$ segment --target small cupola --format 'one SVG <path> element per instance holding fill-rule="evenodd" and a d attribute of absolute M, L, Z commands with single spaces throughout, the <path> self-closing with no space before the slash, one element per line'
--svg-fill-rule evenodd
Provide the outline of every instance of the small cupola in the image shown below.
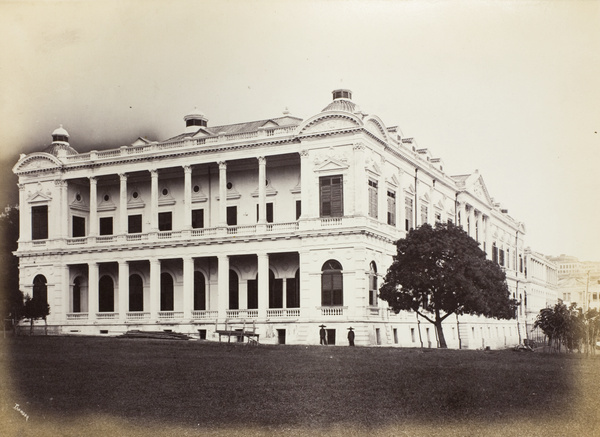
<path fill-rule="evenodd" d="M 184 117 L 186 123 L 186 127 L 188 131 L 193 131 L 197 130 L 201 127 L 206 127 L 208 120 L 204 114 L 195 107 L 194 110 L 189 114 Z"/>
<path fill-rule="evenodd" d="M 70 146 L 69 141 L 69 135 L 67 131 L 66 131 L 61 124 L 60 127 L 54 130 L 52 134 L 52 143 L 44 151 L 60 158 L 70 155 L 74 155 L 78 153 L 74 148 Z"/>
<path fill-rule="evenodd" d="M 59 128 L 55 129 L 52 134 L 52 142 L 53 144 L 58 143 L 69 145 L 69 135 L 67 131 L 63 128 L 62 123 Z"/>
<path fill-rule="evenodd" d="M 337 89 L 332 91 L 333 101 L 320 112 L 333 111 L 341 111 L 353 113 L 357 111 L 358 107 L 352 100 L 352 94 L 351 90 L 345 89 Z"/>

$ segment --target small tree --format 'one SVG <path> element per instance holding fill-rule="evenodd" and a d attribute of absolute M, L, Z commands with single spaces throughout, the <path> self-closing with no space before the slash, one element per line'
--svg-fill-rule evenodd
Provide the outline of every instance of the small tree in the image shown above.
<path fill-rule="evenodd" d="M 459 227 L 452 224 L 438 224 L 433 228 L 427 224 L 410 231 L 407 237 L 396 242 L 397 252 L 380 289 L 380 298 L 388 302 L 396 313 L 402 310 L 410 310 L 414 311 L 435 326 L 441 348 L 447 347 L 441 323 L 452 314 L 469 314 L 508 319 L 515 317 L 516 302 L 510 298 L 504 271 L 495 263 L 486 259 L 486 254 L 478 247 L 478 243 Z"/>
<path fill-rule="evenodd" d="M 50 307 L 48 303 L 43 299 L 37 298 L 32 298 L 27 294 L 25 298 L 24 309 L 24 317 L 30 320 L 30 334 L 33 334 L 33 325 L 35 320 L 39 319 L 43 319 L 45 323 L 45 332 L 47 335 L 47 322 L 46 318 L 50 313 Z"/>
<path fill-rule="evenodd" d="M 534 328 L 539 327 L 548 338 L 548 344 L 551 349 L 560 352 L 563 345 L 569 352 L 577 348 L 579 349 L 582 341 L 585 335 L 585 330 L 584 317 L 581 309 L 576 308 L 576 304 L 572 304 L 568 307 L 562 302 L 558 302 L 554 307 L 542 309 L 538 315 L 534 324 Z"/>

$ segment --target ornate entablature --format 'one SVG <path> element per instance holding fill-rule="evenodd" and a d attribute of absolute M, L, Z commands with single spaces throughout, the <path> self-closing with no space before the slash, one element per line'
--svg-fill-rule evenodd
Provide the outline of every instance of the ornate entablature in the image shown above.
<path fill-rule="evenodd" d="M 17 175 L 27 174 L 28 173 L 43 172 L 61 170 L 63 166 L 62 162 L 56 157 L 48 153 L 41 152 L 37 152 L 22 157 L 13 168 L 13 172 Z"/>

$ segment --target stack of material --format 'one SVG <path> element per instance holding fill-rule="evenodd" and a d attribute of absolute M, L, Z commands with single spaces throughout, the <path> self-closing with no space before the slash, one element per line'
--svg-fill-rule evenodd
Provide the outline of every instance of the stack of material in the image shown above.
<path fill-rule="evenodd" d="M 174 332 L 158 331 L 149 331 L 131 330 L 117 337 L 118 338 L 145 338 L 156 339 L 179 340 L 189 340 L 192 338 L 185 334 L 178 333 Z"/>

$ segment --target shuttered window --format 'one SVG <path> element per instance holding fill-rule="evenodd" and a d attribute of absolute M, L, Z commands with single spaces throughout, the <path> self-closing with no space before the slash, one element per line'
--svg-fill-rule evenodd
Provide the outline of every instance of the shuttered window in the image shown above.
<path fill-rule="evenodd" d="M 405 230 L 407 231 L 413 228 L 413 200 L 409 198 L 405 198 Z"/>
<path fill-rule="evenodd" d="M 48 208 L 47 204 L 42 206 L 34 206 L 31 210 L 32 240 L 47 239 L 48 237 Z"/>
<path fill-rule="evenodd" d="M 387 191 L 387 224 L 394 226 L 396 225 L 396 196 L 395 192 L 391 191 Z"/>
<path fill-rule="evenodd" d="M 375 181 L 369 179 L 368 183 L 369 197 L 369 216 L 373 218 L 378 218 L 378 183 Z"/>
<path fill-rule="evenodd" d="M 343 305 L 343 288 L 342 267 L 340 263 L 334 260 L 329 260 L 322 266 L 322 306 L 339 306 Z"/>
<path fill-rule="evenodd" d="M 320 217 L 339 217 L 343 216 L 343 180 L 342 176 L 329 176 L 320 178 Z"/>

